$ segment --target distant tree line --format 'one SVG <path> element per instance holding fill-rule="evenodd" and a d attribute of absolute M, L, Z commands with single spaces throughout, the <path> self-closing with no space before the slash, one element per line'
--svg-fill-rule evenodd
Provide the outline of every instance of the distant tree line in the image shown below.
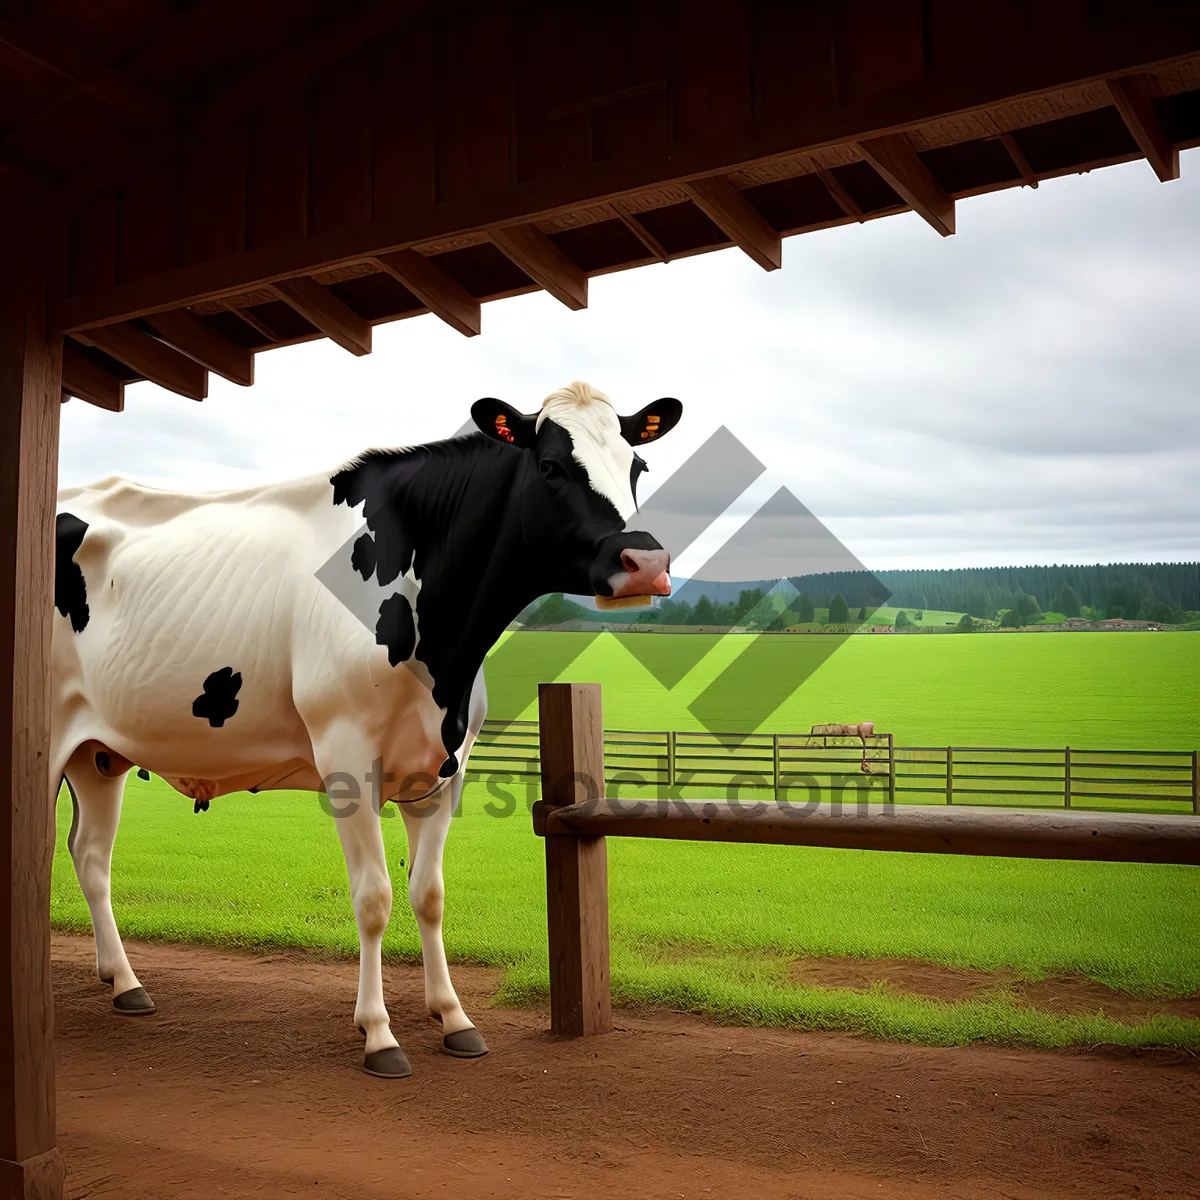
<path fill-rule="evenodd" d="M 1200 609 L 1200 563 L 1142 563 L 976 568 L 833 573 L 791 578 L 794 586 L 819 598 L 841 593 L 851 605 L 889 605 L 905 609 L 924 609 L 966 613 L 974 618 L 994 620 L 1006 612 L 1016 613 L 1030 623 L 1045 612 L 1058 612 L 1069 617 L 1084 616 L 1177 622 Z"/>

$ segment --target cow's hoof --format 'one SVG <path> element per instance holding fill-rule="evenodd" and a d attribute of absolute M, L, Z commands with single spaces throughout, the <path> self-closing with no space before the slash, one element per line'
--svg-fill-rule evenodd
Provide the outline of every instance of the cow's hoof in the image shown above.
<path fill-rule="evenodd" d="M 445 1035 L 443 1039 L 443 1052 L 454 1057 L 467 1058 L 477 1058 L 488 1054 L 488 1048 L 484 1039 L 476 1028 L 468 1028 Z"/>
<path fill-rule="evenodd" d="M 114 1010 L 121 1015 L 148 1015 L 155 1012 L 155 1005 L 143 987 L 139 986 L 113 997 L 112 1003 Z"/>
<path fill-rule="evenodd" d="M 412 1068 L 403 1050 L 397 1046 L 385 1048 L 365 1055 L 363 1068 L 366 1073 L 381 1078 L 398 1079 L 412 1076 Z"/>

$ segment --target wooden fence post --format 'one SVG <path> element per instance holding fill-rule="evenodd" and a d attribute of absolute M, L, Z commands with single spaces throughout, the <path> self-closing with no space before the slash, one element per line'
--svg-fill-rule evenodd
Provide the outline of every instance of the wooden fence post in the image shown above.
<path fill-rule="evenodd" d="M 1069 746 L 1064 749 L 1064 808 L 1072 808 L 1072 789 L 1071 750 Z"/>
<path fill-rule="evenodd" d="M 947 747 L 946 752 L 946 804 L 953 805 L 953 747 Z"/>
<path fill-rule="evenodd" d="M 1192 805 L 1194 813 L 1200 814 L 1200 751 L 1192 750 Z"/>
<path fill-rule="evenodd" d="M 609 959 L 609 924 L 606 841 L 604 837 L 545 836 L 552 1033 L 574 1038 L 609 1032 L 612 1028 Z M 558 808 L 604 795 L 603 726 L 599 684 L 540 684 L 539 689 L 540 758 L 543 801 Z"/>
<path fill-rule="evenodd" d="M 896 770 L 894 740 L 894 735 L 889 733 L 887 737 L 889 764 L 888 791 L 887 804 L 895 804 L 896 776 Z"/>
<path fill-rule="evenodd" d="M 775 801 L 779 803 L 781 796 L 781 781 L 779 735 L 776 733 L 772 735 L 773 767 L 774 797 Z"/>
<path fill-rule="evenodd" d="M 676 731 L 668 731 L 666 735 L 667 739 L 667 782 L 668 786 L 673 786 L 675 782 L 676 772 Z"/>

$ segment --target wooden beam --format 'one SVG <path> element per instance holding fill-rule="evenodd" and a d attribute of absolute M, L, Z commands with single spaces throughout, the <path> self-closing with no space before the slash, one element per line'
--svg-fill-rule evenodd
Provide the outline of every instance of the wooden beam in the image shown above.
<path fill-rule="evenodd" d="M 1149 75 L 1134 74 L 1107 79 L 1107 84 L 1111 97 L 1127 128 L 1162 183 L 1179 178 L 1179 151 L 1167 138 L 1153 105 Z"/>
<path fill-rule="evenodd" d="M 547 837 L 545 841 L 552 1033 L 579 1038 L 612 1030 L 606 842 L 603 837 Z M 540 752 L 543 805 L 551 809 L 603 795 L 604 778 L 601 691 L 598 684 L 540 684 L 539 689 Z"/>
<path fill-rule="evenodd" d="M 60 340 L 49 337 L 44 327 L 46 284 L 40 273 L 15 267 L 10 259 L 0 271 L 0 864 L 0 1138 L 0 1196 L 62 1200 L 65 1168 L 56 1140 L 49 912 L 51 867 L 55 842 L 54 805 L 63 761 L 51 761 L 51 635 L 54 612 L 54 544 L 60 401 Z"/>
<path fill-rule="evenodd" d="M 1192 815 L 1037 810 L 1015 811 L 984 807 L 854 803 L 813 804 L 799 801 L 767 802 L 673 801 L 665 810 L 651 801 L 596 799 L 564 807 L 535 804 L 535 830 L 550 840 L 569 835 L 584 837 L 621 836 L 852 849 L 1091 861 L 1137 862 L 1200 865 L 1200 822 Z"/>
<path fill-rule="evenodd" d="M 98 327 L 76 335 L 79 340 L 97 347 L 152 381 L 173 392 L 198 401 L 207 396 L 207 373 L 203 366 L 128 323 Z"/>
<path fill-rule="evenodd" d="M 853 143 L 860 154 L 905 201 L 942 236 L 952 235 L 955 230 L 954 203 L 921 160 L 908 137 L 903 134 L 893 134 Z"/>
<path fill-rule="evenodd" d="M 635 214 L 617 211 L 617 215 L 623 223 L 634 235 L 650 253 L 664 263 L 669 260 L 669 255 L 663 246 L 638 218 Z"/>
<path fill-rule="evenodd" d="M 998 135 L 997 140 L 1003 145 L 1022 177 L 1026 185 L 1034 189 L 1038 189 L 1039 181 L 1037 175 L 1033 170 L 1015 137 L 1010 131 Z"/>
<path fill-rule="evenodd" d="M 254 381 L 254 352 L 235 344 L 185 308 L 155 314 L 149 321 L 162 339 L 210 370 L 236 384 L 249 387 Z"/>
<path fill-rule="evenodd" d="M 377 256 L 373 261 L 400 282 L 432 312 L 465 336 L 479 335 L 481 327 L 481 303 L 448 273 L 417 251 L 407 249 Z"/>
<path fill-rule="evenodd" d="M 77 87 L 96 96 L 140 123 L 166 127 L 174 123 L 177 115 L 173 106 L 159 94 L 100 61 L 31 18 L 18 15 L 0 16 L 0 41 L 25 56 L 64 77 Z"/>
<path fill-rule="evenodd" d="M 865 220 L 865 215 L 860 207 L 830 169 L 818 169 L 816 173 L 831 197 L 847 216 L 851 216 L 861 223 Z"/>
<path fill-rule="evenodd" d="M 62 391 L 110 412 L 122 412 L 124 405 L 124 382 L 112 375 L 83 354 L 78 345 L 68 340 L 63 346 L 62 375 Z"/>
<path fill-rule="evenodd" d="M 371 353 L 372 339 L 370 324 L 328 290 L 310 277 L 302 276 L 278 281 L 271 285 L 271 290 L 324 334 L 351 353 L 360 356 Z"/>
<path fill-rule="evenodd" d="M 583 270 L 555 245 L 551 239 L 531 223 L 490 230 L 489 236 L 496 246 L 532 279 L 567 307 L 577 311 L 587 308 L 587 277 Z"/>
<path fill-rule="evenodd" d="M 710 219 L 738 246 L 764 270 L 775 270 L 781 266 L 781 239 L 779 234 L 729 180 L 726 176 L 714 176 L 684 184 L 683 189 Z"/>

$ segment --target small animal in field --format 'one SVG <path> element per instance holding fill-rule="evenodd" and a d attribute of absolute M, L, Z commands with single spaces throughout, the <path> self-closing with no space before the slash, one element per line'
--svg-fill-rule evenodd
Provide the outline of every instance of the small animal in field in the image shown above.
<path fill-rule="evenodd" d="M 874 722 L 864 721 L 857 724 L 816 724 L 811 727 L 810 738 L 823 737 L 858 737 L 863 744 L 863 754 L 860 766 L 860 772 L 870 774 L 870 768 L 867 756 L 867 749 L 866 738 L 874 736 Z"/>

